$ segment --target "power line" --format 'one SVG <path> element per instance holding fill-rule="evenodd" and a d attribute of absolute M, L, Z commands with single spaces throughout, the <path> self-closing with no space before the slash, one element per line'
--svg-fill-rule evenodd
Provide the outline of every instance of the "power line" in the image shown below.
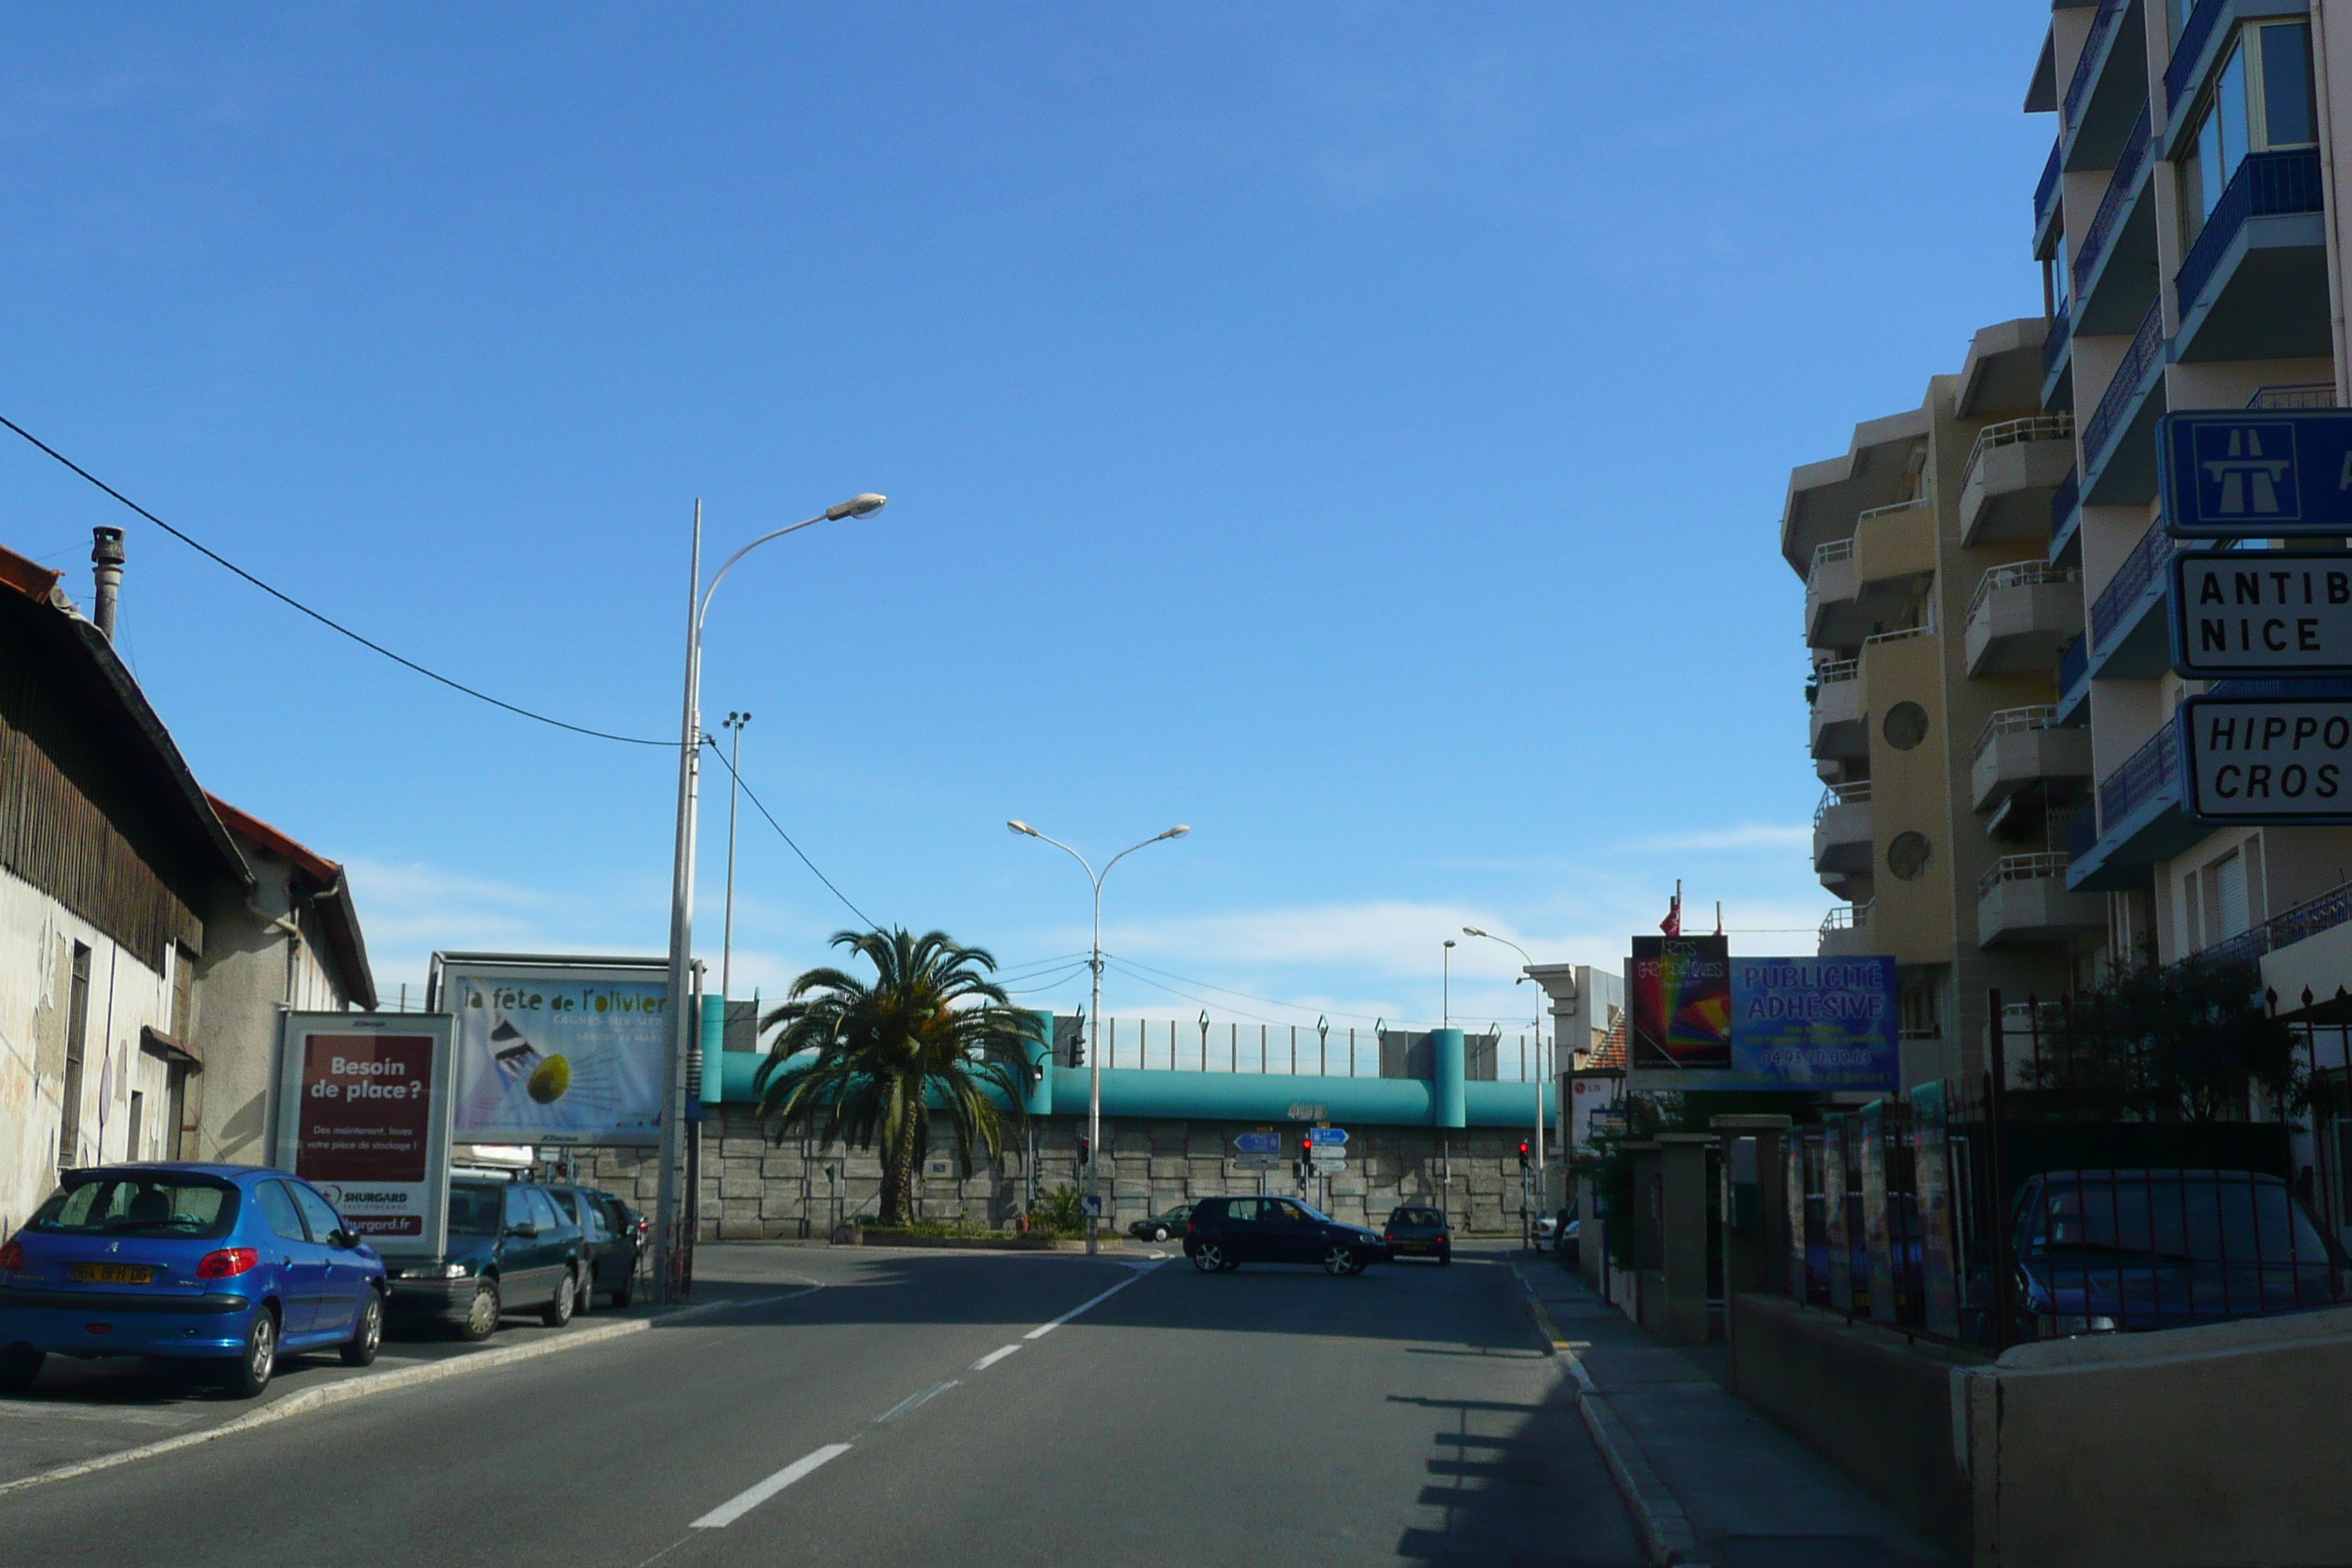
<path fill-rule="evenodd" d="M 458 692 L 509 712 L 553 727 L 598 739 L 643 746 L 667 747 L 677 742 L 617 734 L 573 723 L 519 706 L 436 671 L 394 651 L 304 604 L 262 580 L 150 511 L 5 416 L 0 415 L 0 425 L 136 514 L 246 582 L 326 627 L 411 670 Z"/>
<path fill-rule="evenodd" d="M 882 927 L 856 905 L 822 871 L 776 820 L 748 784 L 743 782 L 722 749 L 713 744 L 707 750 L 728 767 L 736 784 L 762 816 L 813 874 L 871 931 L 880 931 Z"/>
<path fill-rule="evenodd" d="M 1372 1022 L 1382 1021 L 1368 1015 L 1360 1015 L 1313 1005 L 1291 1003 L 1281 999 L 1265 997 L 1228 988 L 1198 979 L 1166 971 L 1120 957 L 1118 961 L 1122 966 L 1146 970 L 1152 973 L 1181 981 L 1226 994 L 1280 1007 L 1304 1012 L 1313 1012 L 1325 1016 L 1333 1016 L 1356 1018 L 1362 1021 Z M 1281 1020 L 1260 1020 L 1278 1023 Z M 1171 989 L 1163 985 L 1160 989 Z M 1144 976 L 1135 975 L 1139 980 Z"/>

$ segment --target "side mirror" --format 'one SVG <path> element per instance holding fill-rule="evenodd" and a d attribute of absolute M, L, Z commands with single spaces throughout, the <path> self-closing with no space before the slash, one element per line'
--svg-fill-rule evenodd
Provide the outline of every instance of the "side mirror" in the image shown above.
<path fill-rule="evenodd" d="M 507 1227 L 504 1233 L 507 1237 L 529 1239 L 537 1237 L 539 1231 L 535 1225 L 526 1223 Z"/>
<path fill-rule="evenodd" d="M 331 1234 L 330 1239 L 331 1245 L 341 1249 L 352 1249 L 360 1246 L 362 1239 L 355 1232 L 347 1227 L 337 1229 Z"/>

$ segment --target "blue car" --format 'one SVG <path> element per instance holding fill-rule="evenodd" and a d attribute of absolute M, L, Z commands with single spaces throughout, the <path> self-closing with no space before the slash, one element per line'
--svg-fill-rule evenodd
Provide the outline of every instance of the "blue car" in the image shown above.
<path fill-rule="evenodd" d="M 346 1365 L 364 1366 L 375 1359 L 383 1323 L 383 1263 L 319 1193 L 297 1177 L 272 1169 L 152 1162 L 68 1171 L 60 1187 L 0 1249 L 0 1392 L 21 1392 L 33 1383 L 48 1353 L 85 1358 L 135 1355 L 167 1363 L 216 1363 L 231 1390 L 249 1398 L 266 1388 L 281 1356 L 319 1349 L 338 1348 Z"/>

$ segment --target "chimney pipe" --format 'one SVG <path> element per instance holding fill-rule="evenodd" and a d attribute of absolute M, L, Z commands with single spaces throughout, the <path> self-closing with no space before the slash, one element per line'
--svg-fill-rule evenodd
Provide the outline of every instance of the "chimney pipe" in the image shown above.
<path fill-rule="evenodd" d="M 123 531 L 121 528 L 100 526 L 93 529 L 94 541 L 91 557 L 94 565 L 95 591 L 93 623 L 110 643 L 114 638 L 119 593 L 124 562 Z"/>

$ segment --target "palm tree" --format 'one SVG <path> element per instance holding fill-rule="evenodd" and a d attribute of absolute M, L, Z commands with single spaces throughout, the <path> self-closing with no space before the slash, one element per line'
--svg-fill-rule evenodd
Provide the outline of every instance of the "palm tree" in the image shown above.
<path fill-rule="evenodd" d="M 1024 1117 L 1024 1045 L 1040 1037 L 1034 1016 L 1012 1008 L 1005 991 L 987 978 L 997 963 L 985 950 L 962 947 L 937 930 L 918 938 L 897 929 L 835 932 L 830 945 L 855 950 L 877 971 L 871 985 L 839 968 L 819 967 L 802 973 L 763 1023 L 780 1030 L 756 1078 L 761 1115 L 781 1138 L 794 1122 L 814 1127 L 821 1140 L 882 1149 L 881 1223 L 897 1226 L 911 1220 L 917 1172 L 929 1147 L 929 1103 L 936 1100 L 954 1129 L 961 1169 L 969 1174 L 975 1143 L 993 1160 L 1001 1155 L 1007 1119 Z"/>

